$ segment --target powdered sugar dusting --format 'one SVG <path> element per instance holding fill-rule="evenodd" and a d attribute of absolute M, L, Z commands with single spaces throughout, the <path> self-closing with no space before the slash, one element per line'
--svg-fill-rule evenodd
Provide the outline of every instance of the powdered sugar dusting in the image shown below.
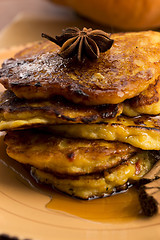
<path fill-rule="evenodd" d="M 25 71 L 30 74 L 33 74 L 39 72 L 43 72 L 44 76 L 47 75 L 49 75 L 55 73 L 58 69 L 59 71 L 59 67 L 62 63 L 62 59 L 61 58 L 55 59 L 56 58 L 51 58 L 49 53 L 46 53 L 42 55 L 41 56 L 36 58 L 32 63 L 27 63 L 21 66 L 22 69 L 23 67 L 23 71 L 25 74 Z"/>
<path fill-rule="evenodd" d="M 15 73 L 16 73 L 17 77 L 19 77 L 21 80 L 24 79 L 28 78 L 32 76 L 33 77 L 34 75 L 34 80 L 36 80 L 40 78 L 41 77 L 44 79 L 49 76 L 52 75 L 52 76 L 61 71 L 61 66 L 65 64 L 63 64 L 63 59 L 59 56 L 55 55 L 51 56 L 51 53 L 47 52 L 39 56 L 33 57 L 35 58 L 23 59 L 16 60 L 14 59 L 10 59 L 9 65 L 10 73 L 11 71 Z"/>

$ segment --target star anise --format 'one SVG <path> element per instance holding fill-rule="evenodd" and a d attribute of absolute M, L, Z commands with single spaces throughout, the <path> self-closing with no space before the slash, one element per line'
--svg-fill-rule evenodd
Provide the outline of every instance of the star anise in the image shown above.
<path fill-rule="evenodd" d="M 105 32 L 101 30 L 92 30 L 92 28 L 88 29 L 84 27 L 82 31 L 76 27 L 72 28 L 68 28 L 65 30 L 63 32 L 60 36 L 57 36 L 54 38 L 46 34 L 42 33 L 42 37 L 46 38 L 51 41 L 55 43 L 61 47 L 61 48 L 58 54 L 64 58 L 73 57 L 71 56 L 77 55 L 78 60 L 81 61 L 84 56 L 85 56 L 91 59 L 95 59 L 99 58 L 100 52 L 104 52 L 110 49 L 114 41 L 114 40 L 110 39 L 108 34 Z"/>

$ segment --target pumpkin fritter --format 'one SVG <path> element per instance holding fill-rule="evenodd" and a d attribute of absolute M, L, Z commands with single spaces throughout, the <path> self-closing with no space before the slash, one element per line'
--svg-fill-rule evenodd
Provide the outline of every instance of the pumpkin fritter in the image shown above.
<path fill-rule="evenodd" d="M 106 123 L 94 124 L 83 124 L 61 125 L 52 125 L 50 128 L 53 132 L 62 136 L 75 138 L 96 139 L 102 139 L 110 141 L 118 141 L 128 143 L 138 148 L 146 150 L 160 150 L 160 116 L 149 116 L 145 115 L 137 117 L 130 118 L 132 117 L 119 116 L 113 119 L 109 119 Z"/>
<path fill-rule="evenodd" d="M 125 99 L 132 98 L 148 88 L 149 84 L 154 83 L 160 74 L 160 32 L 146 31 L 145 32 L 129 33 L 121 33 L 113 34 L 114 43 L 111 49 L 104 53 L 102 53 L 97 61 L 90 61 L 86 59 L 81 63 L 77 62 L 74 58 L 70 59 L 64 59 L 58 55 L 59 47 L 49 41 L 39 42 L 34 44 L 29 48 L 25 49 L 15 56 L 15 58 L 9 59 L 4 62 L 0 71 L 0 81 L 4 86 L 6 88 L 12 91 L 20 98 L 24 98 L 28 99 L 39 98 L 47 99 L 56 95 L 60 95 L 76 103 L 82 103 L 87 105 L 116 104 L 124 101 Z"/>
<path fill-rule="evenodd" d="M 128 116 L 137 116 L 141 114 L 145 114 L 154 115 L 160 114 L 160 77 L 159 77 L 154 84 L 150 84 L 148 88 L 137 96 L 131 99 L 127 100 L 123 103 L 123 113 Z"/>
<path fill-rule="evenodd" d="M 34 127 L 41 124 L 61 124 L 65 123 L 69 124 L 78 123 L 92 123 L 105 121 L 109 118 L 113 118 L 116 116 L 121 114 L 122 110 L 122 104 L 113 105 L 109 105 L 105 104 L 106 105 L 90 106 L 80 105 L 72 103 L 61 97 L 55 97 L 51 99 L 47 100 L 30 100 L 21 99 L 17 98 L 13 92 L 7 90 L 1 94 L 0 99 L 0 130 L 6 130 L 14 128 L 28 128 Z"/>
<path fill-rule="evenodd" d="M 140 151 L 138 149 L 126 144 L 118 142 L 109 142 L 101 140 L 97 140 L 73 139 L 61 138 L 53 135 L 53 133 L 48 133 L 36 130 L 27 130 L 25 131 L 15 131 L 7 133 L 5 137 L 5 142 L 7 145 L 7 154 L 11 157 L 17 161 L 22 163 L 31 165 L 39 169 L 44 170 L 50 172 L 54 172 L 54 174 L 60 174 L 79 175 L 102 171 L 111 167 L 116 166 L 133 155 Z"/>
<path fill-rule="evenodd" d="M 84 199 L 95 198 L 100 197 L 107 196 L 117 191 L 123 190 L 127 188 L 127 184 L 140 179 L 151 169 L 155 160 L 149 151 L 143 151 L 136 154 L 126 161 L 114 168 L 95 174 L 91 174 L 82 176 L 74 177 L 63 177 L 57 176 L 53 174 L 47 173 L 38 169 L 32 168 L 32 175 L 40 182 L 51 184 L 56 188 L 61 191 L 73 196 Z"/>

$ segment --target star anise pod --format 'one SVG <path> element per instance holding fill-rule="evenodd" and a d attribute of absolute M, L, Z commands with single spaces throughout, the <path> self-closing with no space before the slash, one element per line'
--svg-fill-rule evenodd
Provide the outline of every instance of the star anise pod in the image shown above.
<path fill-rule="evenodd" d="M 92 28 L 88 29 L 84 27 L 82 31 L 76 27 L 72 28 L 68 28 L 65 30 L 63 32 L 60 36 L 57 36 L 54 38 L 46 34 L 42 33 L 42 37 L 46 38 L 51 41 L 55 43 L 61 47 L 59 54 L 61 56 L 64 58 L 73 57 L 71 56 L 77 55 L 78 60 L 81 61 L 84 56 L 85 56 L 91 59 L 95 59 L 99 58 L 100 52 L 104 52 L 110 49 L 114 41 L 114 40 L 110 39 L 108 34 L 105 32 L 101 30 L 92 30 Z"/>

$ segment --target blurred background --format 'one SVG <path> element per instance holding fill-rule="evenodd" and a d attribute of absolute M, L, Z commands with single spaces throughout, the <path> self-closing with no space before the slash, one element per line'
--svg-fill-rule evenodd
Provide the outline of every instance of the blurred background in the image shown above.
<path fill-rule="evenodd" d="M 61 28 L 65 27 L 67 20 L 69 26 L 69 22 L 74 22 L 76 18 L 72 10 L 68 9 L 67 7 L 59 6 L 49 1 L 43 0 L 0 0 L 0 48 L 11 47 L 9 46 L 23 44 L 40 39 L 41 31 L 45 31 L 52 34 L 60 32 Z"/>
<path fill-rule="evenodd" d="M 126 31 L 138 31 L 150 29 L 154 29 L 159 30 L 160 24 L 160 0 L 86 0 L 15 0 L 0 0 L 0 48 L 7 48 L 12 46 L 19 45 L 41 39 L 41 31 L 53 35 L 60 34 L 63 29 L 69 26 L 85 27 L 100 28 L 109 32 Z"/>
<path fill-rule="evenodd" d="M 60 8 L 59 8 L 50 2 L 49 1 L 41 0 L 0 0 L 0 30 L 1 30 L 12 21 L 15 17 L 17 15 L 21 13 L 29 13 L 34 15 L 35 14 L 40 14 L 44 15 L 44 14 L 52 16 L 54 13 L 55 12 L 59 12 L 60 10 Z"/>

